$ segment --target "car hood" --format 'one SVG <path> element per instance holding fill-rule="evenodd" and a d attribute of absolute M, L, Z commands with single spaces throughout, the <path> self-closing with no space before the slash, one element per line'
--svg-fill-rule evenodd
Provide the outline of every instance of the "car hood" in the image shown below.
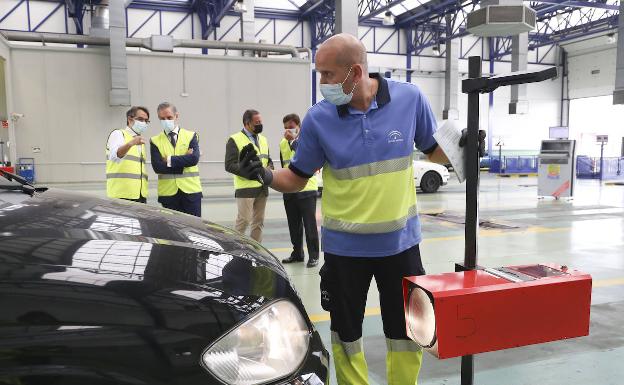
<path fill-rule="evenodd" d="M 1 305 L 0 325 L 40 325 L 68 327 L 162 328 L 188 332 L 213 340 L 269 302 L 283 298 L 289 299 L 305 314 L 302 304 L 276 258 L 260 245 L 231 230 L 195 217 L 156 207 L 124 201 L 101 199 L 85 194 L 51 190 L 20 203 L 0 208 L 0 301 Z"/>
<path fill-rule="evenodd" d="M 200 218 L 164 208 L 122 200 L 113 200 L 101 198 L 88 194 L 55 189 L 51 189 L 17 204 L 0 206 L 0 236 L 31 236 L 76 239 L 111 240 L 137 242 L 155 245 L 170 245 L 199 251 L 203 250 L 251 259 L 255 262 L 265 265 L 285 276 L 285 272 L 278 259 L 257 242 L 235 231 Z"/>

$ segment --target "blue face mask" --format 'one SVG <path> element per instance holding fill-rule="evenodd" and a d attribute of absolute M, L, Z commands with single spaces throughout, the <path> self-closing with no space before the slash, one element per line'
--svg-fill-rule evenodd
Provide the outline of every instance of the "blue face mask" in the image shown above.
<path fill-rule="evenodd" d="M 132 129 L 136 134 L 140 135 L 147 129 L 148 125 L 146 122 L 142 122 L 137 120 L 135 120 L 133 124 Z"/>
<path fill-rule="evenodd" d="M 175 127 L 175 121 L 173 120 L 160 120 L 161 125 L 165 133 L 168 134 L 173 131 L 173 130 Z"/>
<path fill-rule="evenodd" d="M 354 90 L 358 83 L 355 83 L 350 93 L 346 95 L 343 90 L 343 84 L 347 79 L 352 69 L 352 65 L 343 82 L 335 84 L 320 84 L 320 89 L 321 93 L 326 100 L 331 103 L 337 106 L 347 104 L 352 100 Z"/>

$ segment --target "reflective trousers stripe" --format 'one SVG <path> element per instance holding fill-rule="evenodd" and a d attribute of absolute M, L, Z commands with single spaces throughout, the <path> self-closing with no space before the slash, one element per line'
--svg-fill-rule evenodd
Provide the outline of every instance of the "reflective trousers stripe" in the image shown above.
<path fill-rule="evenodd" d="M 405 157 L 370 163 L 347 168 L 337 169 L 330 168 L 331 174 L 338 180 L 351 180 L 371 176 L 406 170 L 412 165 L 412 156 L 411 154 Z"/>
<path fill-rule="evenodd" d="M 386 338 L 387 350 L 393 352 L 417 352 L 422 351 L 422 348 L 415 342 L 411 340 L 401 339 L 399 340 Z"/>
<path fill-rule="evenodd" d="M 148 180 L 148 176 L 146 174 L 142 174 L 122 173 L 107 173 L 106 175 L 107 179 L 119 178 L 132 179 L 141 179 L 141 175 L 144 179 Z"/>
<path fill-rule="evenodd" d="M 404 228 L 409 220 L 417 215 L 417 206 L 413 205 L 408 210 L 408 214 L 401 218 L 395 220 L 375 223 L 356 223 L 344 221 L 338 219 L 325 216 L 323 219 L 323 227 L 330 230 L 359 234 L 368 234 L 387 233 L 397 231 Z"/>
<path fill-rule="evenodd" d="M 387 383 L 395 385 L 416 385 L 422 362 L 422 351 L 415 342 L 407 340 L 400 340 L 386 339 L 386 343 L 388 348 L 386 359 L 386 367 Z"/>
<path fill-rule="evenodd" d="M 332 350 L 338 385 L 368 385 L 368 369 L 362 348 L 362 339 L 352 342 L 344 342 L 340 340 L 336 332 L 332 332 L 331 336 L 332 342 Z"/>
<path fill-rule="evenodd" d="M 341 345 L 344 351 L 348 355 L 353 355 L 359 353 L 363 351 L 363 345 L 362 338 L 352 342 L 345 342 L 341 341 L 337 332 L 331 331 L 331 344 L 337 344 Z"/>
<path fill-rule="evenodd" d="M 176 174 L 159 174 L 158 177 L 159 180 L 176 179 L 186 178 L 193 177 L 197 177 L 199 176 L 199 172 L 188 172 L 190 173 Z"/>

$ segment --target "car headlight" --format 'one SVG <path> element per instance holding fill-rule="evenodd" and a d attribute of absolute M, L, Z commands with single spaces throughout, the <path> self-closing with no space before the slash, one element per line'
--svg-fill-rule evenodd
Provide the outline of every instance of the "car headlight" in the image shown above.
<path fill-rule="evenodd" d="M 303 362 L 307 354 L 310 341 L 310 331 L 304 319 L 299 311 L 290 301 L 280 300 L 271 304 L 220 339 L 203 353 L 202 360 L 204 367 L 224 383 L 234 385 L 250 385 L 261 384 L 285 377 L 295 372 Z"/>

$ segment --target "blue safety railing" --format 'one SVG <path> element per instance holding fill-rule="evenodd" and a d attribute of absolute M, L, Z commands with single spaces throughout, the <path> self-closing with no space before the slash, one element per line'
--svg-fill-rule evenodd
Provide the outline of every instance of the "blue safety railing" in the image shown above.
<path fill-rule="evenodd" d="M 577 178 L 582 179 L 600 179 L 601 175 L 601 167 L 602 169 L 602 180 L 615 180 L 624 179 L 624 157 L 605 157 L 602 161 L 602 165 L 599 157 L 577 156 Z"/>
<path fill-rule="evenodd" d="M 512 174 L 518 174 L 537 173 L 538 161 L 537 156 L 502 156 L 502 163 L 500 157 L 496 156 L 490 158 L 489 173 Z"/>

